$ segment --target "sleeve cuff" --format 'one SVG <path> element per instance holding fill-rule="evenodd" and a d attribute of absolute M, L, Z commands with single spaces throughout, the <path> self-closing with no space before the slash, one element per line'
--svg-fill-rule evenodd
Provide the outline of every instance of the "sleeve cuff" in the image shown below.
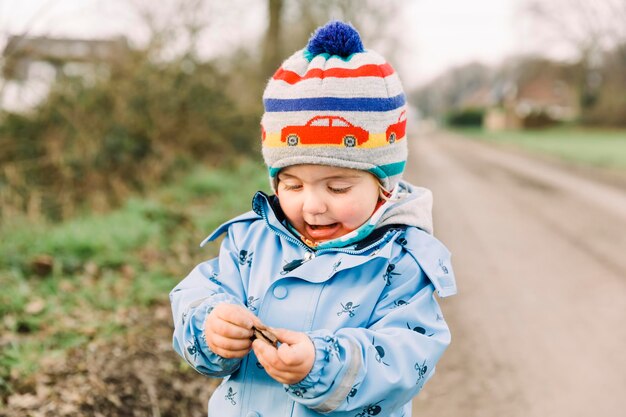
<path fill-rule="evenodd" d="M 296 384 L 289 385 L 290 389 L 308 389 L 315 386 L 318 386 L 324 375 L 324 369 L 333 359 L 338 360 L 340 347 L 336 339 L 331 336 L 310 333 L 309 336 L 314 345 L 315 351 L 315 360 L 311 370 L 304 379 Z"/>
<path fill-rule="evenodd" d="M 308 334 L 315 347 L 315 362 L 309 374 L 301 381 L 295 384 L 284 385 L 285 389 L 293 399 L 317 411 L 328 412 L 337 407 L 345 397 L 341 383 L 337 383 L 339 379 L 344 379 L 341 375 L 345 370 L 343 364 L 346 360 L 347 352 L 337 338 L 327 331 L 316 331 Z M 329 399 L 334 404 L 329 408 Z"/>
<path fill-rule="evenodd" d="M 207 317 L 218 303 L 222 303 L 239 304 L 231 297 L 226 294 L 217 294 L 205 300 L 192 312 L 189 325 L 193 336 L 190 346 L 185 349 L 185 358 L 198 372 L 215 376 L 224 376 L 230 374 L 239 366 L 241 359 L 235 358 L 224 358 L 211 351 L 206 341 L 204 330 L 204 324 Z"/>

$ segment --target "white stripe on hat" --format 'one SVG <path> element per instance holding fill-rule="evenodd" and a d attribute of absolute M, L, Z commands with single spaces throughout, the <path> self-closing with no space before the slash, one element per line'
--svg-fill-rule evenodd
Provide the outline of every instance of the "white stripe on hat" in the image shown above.
<path fill-rule="evenodd" d="M 272 80 L 268 83 L 268 87 L 263 98 L 291 98 L 295 96 L 300 97 L 326 97 L 330 96 L 337 97 L 379 97 L 384 98 L 401 94 L 403 91 L 399 78 L 396 74 L 392 74 L 381 81 L 380 77 L 335 78 L 314 78 L 301 81 L 296 84 L 290 84 L 282 80 Z"/>

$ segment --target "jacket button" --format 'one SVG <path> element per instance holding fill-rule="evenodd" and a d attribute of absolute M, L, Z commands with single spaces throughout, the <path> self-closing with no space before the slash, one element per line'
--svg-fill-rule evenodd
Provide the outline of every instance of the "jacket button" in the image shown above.
<path fill-rule="evenodd" d="M 273 293 L 276 298 L 280 299 L 284 299 L 287 295 L 288 292 L 286 287 L 282 286 L 277 286 L 273 289 Z"/>
<path fill-rule="evenodd" d="M 258 412 L 254 411 L 251 411 L 246 414 L 246 417 L 261 417 L 261 416 Z"/>

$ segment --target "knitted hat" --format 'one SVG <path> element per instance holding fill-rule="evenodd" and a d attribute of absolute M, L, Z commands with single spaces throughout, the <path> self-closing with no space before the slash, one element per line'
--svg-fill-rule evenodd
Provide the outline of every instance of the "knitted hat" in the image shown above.
<path fill-rule="evenodd" d="M 407 158 L 405 97 L 399 78 L 393 68 L 377 53 L 364 49 L 358 32 L 349 24 L 333 21 L 315 31 L 306 48 L 295 53 L 285 61 L 269 81 L 263 96 L 265 112 L 262 118 L 262 153 L 269 170 L 272 186 L 275 187 L 277 174 L 283 167 L 299 164 L 317 164 L 364 170 L 372 173 L 378 178 L 385 189 L 392 190 L 401 178 Z"/>

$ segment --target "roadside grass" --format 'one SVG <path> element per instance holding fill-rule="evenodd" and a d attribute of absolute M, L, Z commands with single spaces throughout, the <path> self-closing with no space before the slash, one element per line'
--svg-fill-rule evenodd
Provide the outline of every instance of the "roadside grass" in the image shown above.
<path fill-rule="evenodd" d="M 35 372 L 46 363 L 62 356 L 68 349 L 81 346 L 96 338 L 100 339 L 126 331 L 139 311 L 167 301 L 169 291 L 197 262 L 214 255 L 215 245 L 202 251 L 197 244 L 221 222 L 250 209 L 251 197 L 256 190 L 269 190 L 267 171 L 261 163 L 246 160 L 224 169 L 210 169 L 199 167 L 180 180 L 155 190 L 144 197 L 134 197 L 119 209 L 104 215 L 87 215 L 57 224 L 36 224 L 20 221 L 0 225 L 0 357 L 0 399 L 12 391 L 11 384 Z"/>
<path fill-rule="evenodd" d="M 587 129 L 571 127 L 560 127 L 548 129 L 492 132 L 480 129 L 462 129 L 454 131 L 470 137 L 519 147 L 529 151 L 558 158 L 571 163 L 613 170 L 626 170 L 626 130 Z"/>

